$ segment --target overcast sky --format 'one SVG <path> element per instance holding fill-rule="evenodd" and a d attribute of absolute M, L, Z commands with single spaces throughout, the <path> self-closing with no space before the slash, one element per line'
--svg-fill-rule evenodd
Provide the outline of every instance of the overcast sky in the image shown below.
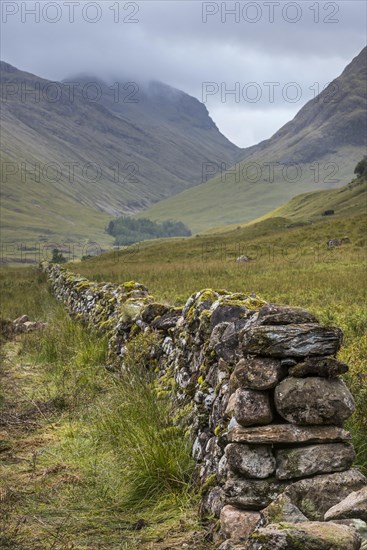
<path fill-rule="evenodd" d="M 202 2 L 198 0 L 125 2 L 113 0 L 90 2 L 86 0 L 72 1 L 1 1 L 2 23 L 1 58 L 16 67 L 53 80 L 61 80 L 82 73 L 112 80 L 157 79 L 179 88 L 205 102 L 210 114 L 222 132 L 239 146 L 246 147 L 267 138 L 294 116 L 304 103 L 338 75 L 366 44 L 366 4 L 363 0 L 329 1 L 312 1 Z"/>

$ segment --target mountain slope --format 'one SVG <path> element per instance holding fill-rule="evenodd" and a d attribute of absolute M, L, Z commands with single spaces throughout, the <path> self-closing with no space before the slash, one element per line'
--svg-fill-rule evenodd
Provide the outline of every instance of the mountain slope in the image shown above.
<path fill-rule="evenodd" d="M 77 86 L 72 87 L 69 83 L 54 83 L 22 71 L 2 62 L 1 67 L 2 88 L 1 111 L 2 132 L 1 137 L 2 162 L 5 169 L 2 179 L 2 209 L 3 239 L 45 239 L 51 236 L 76 239 L 87 238 L 106 240 L 103 227 L 112 216 L 135 212 L 170 195 L 177 193 L 202 181 L 202 162 L 221 162 L 224 158 L 230 165 L 238 160 L 241 150 L 223 136 L 209 116 L 206 107 L 193 97 L 157 82 L 139 86 L 135 91 L 136 104 L 128 101 L 133 90 L 121 83 L 117 98 L 116 89 L 90 77 L 77 80 Z M 96 101 L 91 100 L 96 91 L 101 95 Z"/>
<path fill-rule="evenodd" d="M 130 278 L 140 280 L 155 292 L 159 289 L 165 299 L 175 300 L 200 287 L 229 288 L 239 291 L 251 289 L 261 294 L 262 282 L 267 281 L 277 293 L 281 285 L 284 290 L 293 285 L 293 291 L 299 291 L 303 299 L 315 300 L 314 281 L 318 274 L 323 279 L 324 291 L 316 296 L 328 307 L 327 292 L 331 270 L 339 273 L 340 269 L 351 268 L 350 277 L 354 277 L 358 271 L 363 280 L 363 265 L 366 259 L 366 218 L 367 182 L 359 179 L 340 189 L 321 191 L 316 201 L 314 193 L 301 195 L 264 217 L 246 225 L 219 228 L 195 237 L 146 241 L 120 252 L 116 261 L 116 254 L 111 253 L 77 264 L 76 270 L 92 279 L 97 273 L 100 281 L 112 276 L 119 280 L 128 273 Z M 346 236 L 351 240 L 342 246 L 329 249 L 327 245 L 328 240 Z M 322 209 L 333 204 L 336 215 L 322 216 Z M 252 261 L 244 263 L 236 262 L 236 258 L 241 255 L 247 255 Z M 345 287 L 339 287 L 340 294 L 345 291 Z"/>
<path fill-rule="evenodd" d="M 325 211 L 330 210 L 334 212 L 334 219 L 341 217 L 354 215 L 367 214 L 367 181 L 358 179 L 347 185 L 337 189 L 317 191 L 299 195 L 290 200 L 289 202 L 266 215 L 263 219 L 273 217 L 284 217 L 296 222 L 308 221 L 315 222 L 325 219 Z"/>
<path fill-rule="evenodd" d="M 280 227 L 291 228 L 323 222 L 334 223 L 346 218 L 350 219 L 357 218 L 361 220 L 367 220 L 367 180 L 362 178 L 357 178 L 347 185 L 336 189 L 324 190 L 305 193 L 296 196 L 286 203 L 262 216 L 242 225 L 236 224 L 217 227 L 207 230 L 203 235 L 217 235 L 252 227 L 269 227 L 270 223 Z M 324 215 L 327 210 L 335 212 L 331 215 Z"/>
<path fill-rule="evenodd" d="M 149 208 L 143 215 L 157 221 L 170 217 L 182 221 L 196 232 L 215 226 L 248 221 L 267 213 L 299 193 L 315 189 L 330 188 L 339 186 L 352 178 L 354 167 L 366 152 L 367 138 L 366 115 L 367 94 L 366 85 L 367 47 L 346 67 L 341 76 L 336 79 L 318 96 L 306 104 L 295 117 L 270 138 L 244 152 L 244 160 L 233 168 L 204 183 Z"/>

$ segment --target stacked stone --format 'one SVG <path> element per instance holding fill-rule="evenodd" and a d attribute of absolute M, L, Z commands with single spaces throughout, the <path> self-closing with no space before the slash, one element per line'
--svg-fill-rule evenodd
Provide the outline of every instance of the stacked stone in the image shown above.
<path fill-rule="evenodd" d="M 354 412 L 353 398 L 340 377 L 349 367 L 334 358 L 341 344 L 342 334 L 338 328 L 321 326 L 314 315 L 301 309 L 267 304 L 257 296 L 206 289 L 191 296 L 182 310 L 155 302 L 144 286 L 133 282 L 117 285 L 92 282 L 49 264 L 43 266 L 49 277 L 55 295 L 64 302 L 69 313 L 107 333 L 109 337 L 111 355 L 122 365 L 125 344 L 139 333 L 155 332 L 157 344 L 155 354 L 157 385 L 165 390 L 177 404 L 179 422 L 187 426 L 193 442 L 193 455 L 197 462 L 197 479 L 202 491 L 201 513 L 218 517 L 220 525 L 218 540 L 222 549 L 263 550 L 293 550 L 300 547 L 309 550 L 359 550 L 361 542 L 357 530 L 367 531 L 367 481 L 359 471 L 351 468 L 355 455 L 349 433 L 343 429 L 343 422 Z"/>
<path fill-rule="evenodd" d="M 343 422 L 354 412 L 354 401 L 349 391 L 339 376 L 349 368 L 335 358 L 343 337 L 339 328 L 321 326 L 312 314 L 304 310 L 266 304 L 254 296 L 214 292 L 207 289 L 191 296 L 183 310 L 183 316 L 167 338 L 169 353 L 164 359 L 165 365 L 170 364 L 177 383 L 176 393 L 193 398 L 191 431 L 194 439 L 193 455 L 198 462 L 197 475 L 203 491 L 202 513 L 220 517 L 221 534 L 230 539 L 222 547 L 227 548 L 246 548 L 278 548 L 275 543 L 279 533 L 272 524 L 270 532 L 263 530 L 276 520 L 289 523 L 285 548 L 303 547 L 306 538 L 311 548 L 340 548 L 359 548 L 360 542 L 357 533 L 346 525 L 336 527 L 334 532 L 327 524 L 318 525 L 328 510 L 350 494 L 364 487 L 367 481 L 362 474 L 351 467 L 355 456 L 350 434 L 342 428 Z M 313 520 L 312 530 L 320 532 L 313 542 L 309 543 L 309 534 L 294 533 L 291 528 L 302 519 L 308 525 Z M 341 546 L 330 543 L 330 533 L 336 533 Z M 276 500 L 277 515 L 268 509 Z M 258 546 L 261 536 L 269 546 Z"/>
<path fill-rule="evenodd" d="M 347 371 L 347 366 L 334 358 L 341 344 L 342 334 L 338 328 L 320 326 L 316 318 L 308 312 L 298 309 L 265 305 L 251 318 L 251 322 L 239 333 L 238 340 L 243 356 L 236 364 L 229 379 L 229 398 L 223 417 L 228 420 L 228 432 L 221 438 L 224 454 L 219 463 L 220 497 L 222 505 L 220 519 L 223 534 L 235 541 L 247 540 L 245 549 L 266 548 L 258 544 L 269 544 L 276 549 L 275 542 L 284 536 L 284 526 L 279 528 L 279 521 L 288 521 L 287 535 L 293 542 L 285 540 L 279 548 L 293 548 L 292 544 L 304 542 L 303 535 L 294 533 L 294 523 L 323 520 L 325 513 L 353 491 L 361 489 L 367 481 L 358 471 L 351 468 L 355 455 L 349 433 L 342 429 L 343 422 L 354 412 L 353 398 L 339 375 Z M 324 525 L 313 525 L 314 532 L 322 529 L 311 548 L 323 548 L 323 539 L 328 549 L 340 546 L 328 546 L 331 532 L 346 548 L 360 548 L 360 542 L 355 532 L 344 526 L 335 527 L 337 534 Z M 231 543 L 224 543 L 223 548 L 237 547 Z M 218 503 L 211 512 L 218 512 Z M 264 526 L 276 522 L 270 529 Z M 233 355 L 238 357 L 238 348 Z M 272 502 L 278 498 L 277 506 Z"/>
<path fill-rule="evenodd" d="M 102 283 L 92 282 L 83 277 L 77 276 L 72 273 L 53 264 L 49 264 L 45 262 L 42 266 L 49 278 L 53 292 L 57 298 L 65 304 L 69 314 L 95 326 L 98 327 L 103 323 L 117 319 L 121 313 L 122 306 L 127 305 L 140 311 L 139 307 L 149 302 L 153 302 L 153 298 L 149 296 L 146 287 L 138 283 L 132 282 L 122 284 Z"/>

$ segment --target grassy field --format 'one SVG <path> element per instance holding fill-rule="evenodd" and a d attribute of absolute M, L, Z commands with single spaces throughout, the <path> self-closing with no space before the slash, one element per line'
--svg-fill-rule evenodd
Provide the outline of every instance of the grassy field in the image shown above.
<path fill-rule="evenodd" d="M 3 345 L 0 437 L 2 462 L 0 504 L 2 510 L 0 546 L 17 550 L 120 549 L 152 549 L 183 548 L 208 549 L 213 547 L 197 517 L 198 495 L 191 490 L 192 463 L 185 440 L 180 432 L 167 432 L 165 420 L 170 414 L 170 404 L 163 401 L 158 406 L 152 396 L 149 382 L 138 369 L 138 380 L 118 378 L 105 369 L 107 342 L 70 320 L 48 291 L 44 276 L 34 267 L 2 268 L 0 279 L 2 317 L 13 318 L 23 314 L 50 323 L 45 333 L 24 336 Z M 68 265 L 69 269 L 99 281 L 138 281 L 146 285 L 157 300 L 182 305 L 191 293 L 203 288 L 225 288 L 231 291 L 253 291 L 268 301 L 305 307 L 315 312 L 323 323 L 339 325 L 344 331 L 344 341 L 339 357 L 350 365 L 350 372 L 344 377 L 356 399 L 356 413 L 348 423 L 357 452 L 357 465 L 367 474 L 367 344 L 365 215 L 350 210 L 343 215 L 317 220 L 312 224 L 289 227 L 290 218 L 279 216 L 225 232 L 184 239 L 174 239 L 142 243 L 119 252 Z M 147 356 L 139 342 L 128 351 L 131 367 L 143 364 Z M 332 250 L 326 248 L 327 239 L 349 235 L 350 243 Z M 252 260 L 241 265 L 234 260 L 241 254 L 247 254 Z M 167 461 L 175 448 L 174 461 Z"/>
<path fill-rule="evenodd" d="M 193 547 L 204 550 L 211 547 L 206 541 L 206 531 L 197 518 L 198 496 L 190 487 L 194 464 L 190 456 L 189 445 L 180 429 L 168 429 L 167 422 L 172 416 L 171 403 L 157 399 L 143 366 L 146 356 L 145 345 L 131 346 L 126 360 L 134 368 L 127 377 L 106 370 L 106 341 L 95 333 L 70 320 L 59 303 L 49 294 L 44 276 L 34 268 L 3 270 L 0 279 L 2 295 L 2 316 L 13 318 L 24 311 L 33 319 L 43 319 L 49 323 L 44 333 L 23 335 L 5 343 L 1 348 L 2 359 L 0 401 L 0 547 L 18 550 L 125 549 L 155 549 Z"/>

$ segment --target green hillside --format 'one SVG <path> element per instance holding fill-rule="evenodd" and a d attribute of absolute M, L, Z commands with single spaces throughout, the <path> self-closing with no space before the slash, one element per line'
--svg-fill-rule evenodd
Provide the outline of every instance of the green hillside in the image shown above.
<path fill-rule="evenodd" d="M 293 283 L 288 277 L 298 276 L 303 285 L 310 286 L 315 278 L 342 263 L 349 267 L 359 265 L 365 259 L 366 237 L 366 213 L 367 182 L 358 178 L 344 188 L 316 193 L 317 201 L 313 193 L 299 196 L 275 211 L 251 223 L 240 226 L 218 228 L 195 237 L 164 239 L 140 243 L 119 252 L 109 253 L 75 265 L 74 269 L 91 278 L 116 281 L 139 280 L 149 288 L 159 298 L 178 303 L 197 289 L 206 287 L 227 288 L 233 291 L 253 290 L 260 293 L 264 287 L 264 277 L 279 301 L 284 300 L 281 288 Z M 327 240 L 349 236 L 350 243 L 331 250 L 327 246 Z M 335 207 L 335 216 L 322 216 L 322 210 L 331 206 Z M 251 260 L 245 264 L 236 263 L 236 258 L 241 255 L 247 255 Z M 294 295 L 304 294 L 301 287 Z M 311 300 L 303 305 L 313 305 Z M 279 277 L 285 278 L 280 285 Z M 322 283 L 328 285 L 327 278 Z"/>
<path fill-rule="evenodd" d="M 195 233 L 212 227 L 249 221 L 266 214 L 298 194 L 321 189 L 336 188 L 351 180 L 355 166 L 366 152 L 366 56 L 366 47 L 321 94 L 306 104 L 294 118 L 269 139 L 247 150 L 244 161 L 227 171 L 194 188 L 156 204 L 141 215 L 156 221 L 172 218 L 184 222 Z"/>
<path fill-rule="evenodd" d="M 26 242 L 96 240 L 103 246 L 113 242 L 103 230 L 111 218 L 136 212 L 151 204 L 201 182 L 202 163 L 224 161 L 232 165 L 239 157 L 242 151 L 221 134 L 202 103 L 185 93 L 158 82 L 138 86 L 136 102 L 128 102 L 121 82 L 119 100 L 108 85 L 92 77 L 73 79 L 78 85 L 71 94 L 68 83 L 54 83 L 17 69 L 1 61 L 0 74 L 3 84 L 1 99 L 2 200 L 1 204 L 2 234 L 3 241 Z M 101 95 L 100 101 L 88 101 L 84 90 L 88 83 L 96 84 Z"/>
<path fill-rule="evenodd" d="M 205 234 L 215 234 L 234 230 L 238 227 L 243 227 L 258 224 L 263 221 L 278 218 L 283 218 L 290 222 L 289 225 L 305 224 L 319 222 L 324 222 L 331 219 L 322 214 L 327 210 L 334 210 L 333 219 L 336 223 L 341 218 L 347 216 L 351 217 L 367 215 L 367 180 L 358 178 L 347 185 L 337 189 L 325 190 L 317 191 L 298 195 L 280 207 L 246 224 L 238 224 L 213 228 L 205 232 Z"/>
<path fill-rule="evenodd" d="M 268 214 L 267 217 L 275 217 L 280 216 L 288 218 L 295 221 L 321 221 L 326 210 L 333 210 L 335 216 L 340 217 L 361 214 L 367 214 L 367 181 L 356 180 L 348 185 L 338 189 L 318 191 L 311 193 L 305 193 L 297 196 L 292 199 L 286 204 Z"/>

